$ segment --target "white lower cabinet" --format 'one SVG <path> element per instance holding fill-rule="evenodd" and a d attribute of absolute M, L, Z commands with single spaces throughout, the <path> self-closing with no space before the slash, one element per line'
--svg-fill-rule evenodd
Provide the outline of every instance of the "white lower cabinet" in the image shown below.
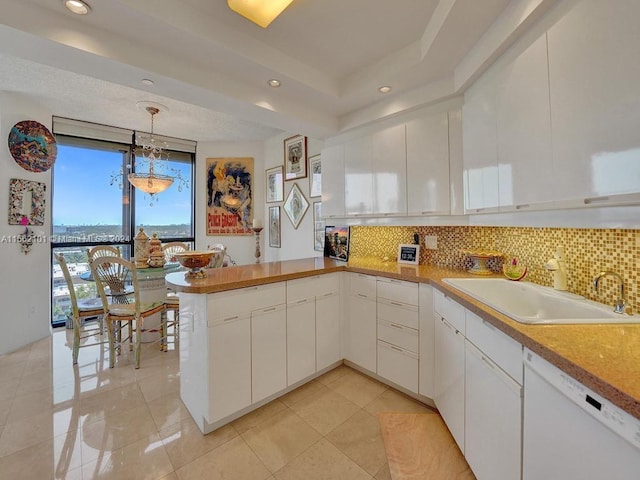
<path fill-rule="evenodd" d="M 316 314 L 315 297 L 310 297 L 287 305 L 286 335 L 287 353 L 287 385 L 293 385 L 316 372 Z"/>
<path fill-rule="evenodd" d="M 286 313 L 285 304 L 251 312 L 251 357 L 252 403 L 255 403 L 287 387 L 287 349 L 286 340 L 287 336 Z"/>
<path fill-rule="evenodd" d="M 246 407 L 252 403 L 251 382 L 251 372 L 252 368 L 251 355 L 251 321 L 250 314 L 229 319 L 208 328 L 209 372 L 209 397 L 207 421 L 213 423 Z"/>
<path fill-rule="evenodd" d="M 315 328 L 316 350 L 316 370 L 321 370 L 341 360 L 342 358 L 340 344 L 340 294 L 336 291 L 323 294 L 324 295 L 316 297 L 315 306 L 316 310 L 315 315 L 316 323 Z"/>
<path fill-rule="evenodd" d="M 465 457 L 478 480 L 515 480 L 521 478 L 522 386 L 514 380 L 486 355 L 475 347 L 472 343 L 466 340 L 465 377 Z"/>
<path fill-rule="evenodd" d="M 382 377 L 402 387 L 415 393 L 418 391 L 418 354 L 411 351 L 383 341 L 378 339 L 377 348 L 377 374 Z"/>
<path fill-rule="evenodd" d="M 418 393 L 431 399 L 435 396 L 434 390 L 435 362 L 435 318 L 433 306 L 433 289 L 430 285 L 421 283 L 419 286 L 419 380 Z"/>
<path fill-rule="evenodd" d="M 376 303 L 375 299 L 355 295 L 351 295 L 348 301 L 348 317 L 345 323 L 346 328 L 345 335 L 346 358 L 355 364 L 371 372 L 376 372 L 376 344 L 377 340 L 376 327 Z"/>
<path fill-rule="evenodd" d="M 460 449 L 464 454 L 465 438 L 464 422 L 465 406 L 465 338 L 463 333 L 455 328 L 444 317 L 436 318 L 435 327 L 435 394 L 434 401 L 441 415 Z"/>

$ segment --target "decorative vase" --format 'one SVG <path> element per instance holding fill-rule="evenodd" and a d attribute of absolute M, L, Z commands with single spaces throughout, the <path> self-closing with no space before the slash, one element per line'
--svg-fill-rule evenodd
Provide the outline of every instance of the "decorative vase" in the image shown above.
<path fill-rule="evenodd" d="M 150 239 L 149 238 L 144 231 L 140 226 L 138 234 L 134 238 L 134 252 L 135 262 L 136 268 L 146 268 L 148 264 L 150 254 L 149 247 L 150 249 L 149 243 Z"/>

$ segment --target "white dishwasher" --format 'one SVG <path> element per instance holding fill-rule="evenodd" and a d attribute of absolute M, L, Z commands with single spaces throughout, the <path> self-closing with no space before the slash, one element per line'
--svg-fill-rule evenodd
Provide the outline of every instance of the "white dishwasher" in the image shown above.
<path fill-rule="evenodd" d="M 640 421 L 602 398 L 571 377 L 532 352 L 525 349 L 524 358 L 525 372 L 523 460 L 523 480 L 636 480 L 640 478 Z"/>

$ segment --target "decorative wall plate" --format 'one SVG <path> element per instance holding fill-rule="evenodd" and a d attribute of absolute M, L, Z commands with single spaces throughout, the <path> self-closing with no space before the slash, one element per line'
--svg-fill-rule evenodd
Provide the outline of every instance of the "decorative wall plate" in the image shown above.
<path fill-rule="evenodd" d="M 57 154 L 57 147 L 55 139 L 51 132 L 43 125 L 36 121 L 27 120 L 19 122 L 13 126 L 9 134 L 8 141 L 8 146 L 11 154 L 17 164 L 27 171 L 36 172 L 44 172 L 50 169 L 54 164 Z"/>

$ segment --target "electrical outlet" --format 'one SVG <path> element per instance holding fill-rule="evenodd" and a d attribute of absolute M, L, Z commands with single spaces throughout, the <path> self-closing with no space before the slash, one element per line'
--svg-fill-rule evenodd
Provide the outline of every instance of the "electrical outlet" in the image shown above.
<path fill-rule="evenodd" d="M 433 235 L 426 235 L 424 238 L 425 244 L 425 248 L 428 249 L 433 250 L 437 250 L 437 236 Z"/>

